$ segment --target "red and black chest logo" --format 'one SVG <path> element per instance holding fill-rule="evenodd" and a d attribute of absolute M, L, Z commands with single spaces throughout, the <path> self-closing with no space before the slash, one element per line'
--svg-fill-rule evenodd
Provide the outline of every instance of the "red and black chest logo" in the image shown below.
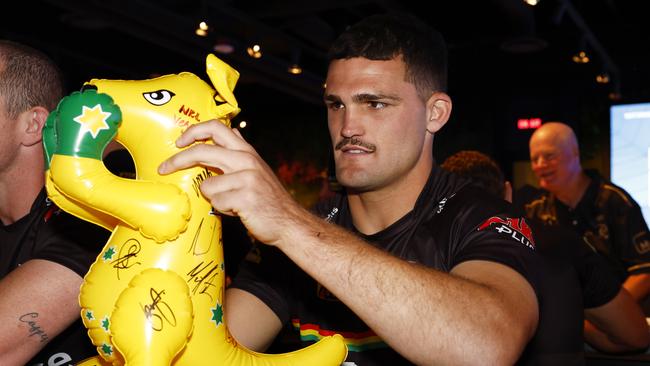
<path fill-rule="evenodd" d="M 478 228 L 479 231 L 486 230 L 492 230 L 502 234 L 509 235 L 515 240 L 523 244 L 532 249 L 535 249 L 535 243 L 533 237 L 532 231 L 530 227 L 523 218 L 514 218 L 493 216 L 483 222 Z"/>

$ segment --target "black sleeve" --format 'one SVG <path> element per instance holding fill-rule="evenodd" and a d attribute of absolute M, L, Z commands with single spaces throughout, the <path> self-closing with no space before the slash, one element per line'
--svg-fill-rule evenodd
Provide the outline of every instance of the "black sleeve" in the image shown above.
<path fill-rule="evenodd" d="M 469 195 L 460 195 L 457 199 L 461 204 L 471 202 L 464 208 L 459 210 L 460 214 L 456 216 L 452 225 L 454 232 L 463 233 L 452 239 L 452 246 L 453 250 L 451 268 L 459 263 L 470 260 L 483 260 L 496 262 L 507 266 L 518 272 L 530 283 L 534 290 L 538 293 L 541 283 L 542 263 L 535 249 L 534 234 L 524 218 L 512 214 L 512 206 L 501 200 L 486 199 L 470 193 Z"/>
<path fill-rule="evenodd" d="M 36 242 L 31 258 L 51 261 L 62 265 L 74 271 L 82 277 L 86 274 L 89 268 L 110 236 L 110 232 L 98 226 L 75 217 L 61 210 L 53 210 L 51 216 L 42 218 L 46 221 L 37 233 Z"/>
<path fill-rule="evenodd" d="M 607 261 L 601 255 L 586 247 L 586 245 L 582 245 L 580 251 L 580 257 L 576 265 L 579 274 L 582 287 L 583 297 L 583 303 L 585 308 L 591 308 L 601 306 L 609 302 L 617 295 L 621 288 L 621 285 L 616 275 Z"/>
<path fill-rule="evenodd" d="M 639 205 L 627 194 L 628 201 L 619 203 L 620 210 L 616 214 L 614 218 L 613 236 L 617 242 L 615 245 L 621 249 L 621 257 L 629 274 L 650 273 L 650 237 L 647 224 L 644 219 Z"/>
<path fill-rule="evenodd" d="M 244 260 L 240 264 L 237 275 L 229 287 L 232 288 L 237 288 L 248 292 L 255 296 L 271 308 L 284 325 L 289 321 L 290 314 L 289 305 L 291 293 L 287 290 L 295 276 L 297 267 L 279 249 L 262 244 L 256 243 L 247 254 Z"/>
<path fill-rule="evenodd" d="M 574 268 L 578 278 L 582 292 L 583 308 L 591 308 L 601 306 L 612 300 L 618 293 L 621 287 L 618 277 L 606 259 L 586 244 L 582 237 L 569 228 L 555 225 L 545 225 L 531 221 L 535 230 L 539 253 L 547 258 L 569 264 Z"/>
<path fill-rule="evenodd" d="M 519 241 L 523 236 L 513 227 L 506 224 L 499 223 L 484 228 L 476 227 L 465 239 L 465 244 L 461 252 L 456 255 L 452 266 L 465 261 L 474 260 L 482 260 L 496 262 L 507 266 L 513 269 L 522 275 L 531 285 L 537 293 L 540 287 L 541 278 L 540 274 L 542 271 L 540 259 L 534 249 L 527 246 Z M 507 219 L 510 217 L 504 216 L 494 216 L 503 219 Z M 524 236 L 522 240 L 528 240 Z"/>

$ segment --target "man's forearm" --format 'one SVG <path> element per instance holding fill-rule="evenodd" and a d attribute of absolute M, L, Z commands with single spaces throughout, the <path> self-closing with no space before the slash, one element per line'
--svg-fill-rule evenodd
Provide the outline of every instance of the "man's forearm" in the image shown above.
<path fill-rule="evenodd" d="M 616 296 L 608 302 L 598 307 L 585 309 L 584 335 L 587 342 L 594 347 L 605 352 L 618 352 L 639 350 L 647 347 L 650 342 L 650 334 L 645 317 L 639 306 L 625 289 L 621 288 Z"/>
<path fill-rule="evenodd" d="M 57 263 L 44 260 L 29 260 L 1 280 L 0 287 L 0 365 L 23 365 L 36 354 L 46 345 L 79 317 L 78 293 L 82 278 L 71 270 Z M 58 304 L 54 310 L 52 304 Z"/>
<path fill-rule="evenodd" d="M 634 346 L 622 340 L 613 337 L 601 330 L 588 320 L 584 320 L 584 336 L 587 343 L 599 351 L 609 353 L 617 353 L 628 352 L 642 349 L 643 347 Z"/>
<path fill-rule="evenodd" d="M 309 215 L 290 225 L 291 231 L 278 246 L 283 251 L 306 272 L 327 288 L 362 319 L 385 341 L 395 350 L 417 364 L 448 363 L 459 364 L 514 363 L 531 334 L 530 329 L 517 325 L 522 323 L 516 311 L 512 311 L 502 293 L 490 286 L 407 262 L 378 249 L 340 228 Z"/>

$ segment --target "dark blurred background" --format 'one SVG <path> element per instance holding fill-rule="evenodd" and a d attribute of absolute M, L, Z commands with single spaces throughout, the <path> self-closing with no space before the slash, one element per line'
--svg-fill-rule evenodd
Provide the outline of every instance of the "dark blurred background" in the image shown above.
<path fill-rule="evenodd" d="M 450 53 L 450 94 L 454 102 L 452 119 L 435 140 L 434 152 L 438 162 L 460 149 L 477 149 L 492 155 L 501 162 L 509 176 L 516 175 L 522 180 L 528 157 L 527 142 L 532 130 L 518 128 L 518 122 L 561 120 L 573 126 L 577 132 L 586 163 L 609 175 L 609 106 L 613 104 L 650 101 L 650 31 L 646 20 L 650 6 L 646 0 L 541 0 L 534 6 L 520 0 L 452 1 L 335 0 L 323 1 L 202 0 L 25 0 L 6 3 L 0 17 L 0 37 L 23 42 L 45 51 L 57 61 L 66 75 L 68 91 L 74 91 L 90 78 L 141 79 L 163 74 L 190 71 L 206 79 L 204 58 L 211 51 L 240 71 L 241 78 L 235 92 L 243 111 L 233 123 L 248 122 L 242 133 L 286 180 L 304 181 L 327 170 L 330 152 L 325 113 L 321 100 L 322 86 L 327 65 L 325 55 L 329 44 L 345 27 L 370 14 L 397 10 L 413 12 L 442 32 L 448 42 Z M 261 45 L 262 58 L 251 57 L 246 49 L 254 44 Z M 202 20 L 209 25 L 205 36 L 197 35 L 195 31 Z M 293 74 L 287 71 L 292 64 L 300 65 L 303 73 Z M 573 57 L 581 51 L 590 59 L 586 64 Z"/>

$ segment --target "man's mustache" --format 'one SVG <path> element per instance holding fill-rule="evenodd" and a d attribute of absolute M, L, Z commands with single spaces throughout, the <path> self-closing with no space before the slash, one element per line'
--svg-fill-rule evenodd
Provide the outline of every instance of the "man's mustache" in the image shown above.
<path fill-rule="evenodd" d="M 360 139 L 356 137 L 353 137 L 349 138 L 345 138 L 337 143 L 335 146 L 335 150 L 339 150 L 345 146 L 348 145 L 359 146 L 363 147 L 371 152 L 373 152 L 376 150 L 376 146 L 373 144 L 364 142 Z"/>

